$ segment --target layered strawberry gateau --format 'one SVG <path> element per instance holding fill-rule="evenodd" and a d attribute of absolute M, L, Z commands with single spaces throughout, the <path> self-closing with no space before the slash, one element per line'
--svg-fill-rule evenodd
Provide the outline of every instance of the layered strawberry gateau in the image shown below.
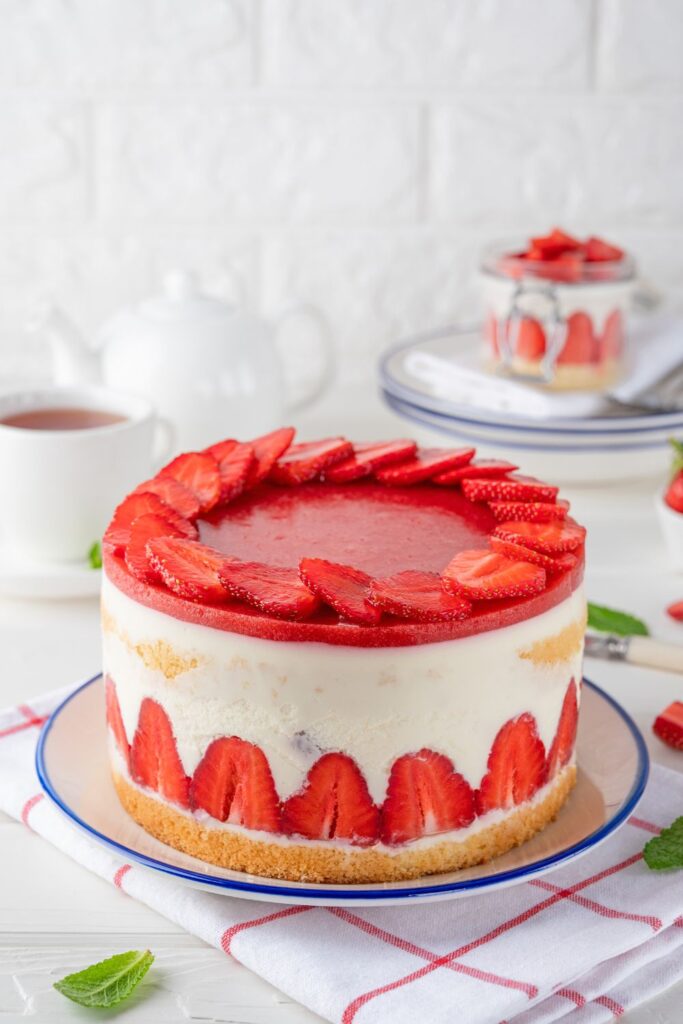
<path fill-rule="evenodd" d="M 144 829 L 171 846 L 216 865 L 264 876 L 339 883 L 410 878 L 481 863 L 525 841 L 554 819 L 573 787 L 585 616 L 582 586 L 585 533 L 553 486 L 519 474 L 510 463 L 476 459 L 474 449 L 420 449 L 411 441 L 353 444 L 341 437 L 297 445 L 289 428 L 245 444 L 231 440 L 179 457 L 121 502 L 106 533 L 102 609 L 107 716 L 113 780 L 123 807 Z"/>

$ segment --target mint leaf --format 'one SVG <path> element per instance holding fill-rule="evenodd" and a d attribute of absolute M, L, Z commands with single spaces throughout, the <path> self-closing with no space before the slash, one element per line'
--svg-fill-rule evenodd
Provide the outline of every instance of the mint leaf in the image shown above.
<path fill-rule="evenodd" d="M 648 867 L 653 870 L 667 870 L 677 868 L 683 868 L 683 817 L 678 817 L 669 828 L 663 830 L 660 834 L 649 841 L 644 847 L 643 856 Z"/>
<path fill-rule="evenodd" d="M 104 1008 L 115 1006 L 130 995 L 147 972 L 154 959 L 150 951 L 134 951 L 118 954 L 86 968 L 79 972 L 67 976 L 54 984 L 55 988 L 68 998 L 82 1006 Z"/>
<path fill-rule="evenodd" d="M 95 541 L 92 545 L 88 552 L 88 558 L 91 568 L 96 569 L 100 569 L 102 566 L 102 559 L 101 546 L 99 541 Z"/>
<path fill-rule="evenodd" d="M 672 461 L 671 478 L 675 478 L 679 472 L 683 471 L 683 442 L 673 438 L 669 438 L 669 442 L 672 447 L 674 453 Z"/>
<path fill-rule="evenodd" d="M 623 636 L 642 635 L 649 636 L 649 629 L 643 621 L 628 613 L 593 604 L 588 602 L 588 626 L 598 631 L 612 633 Z"/>

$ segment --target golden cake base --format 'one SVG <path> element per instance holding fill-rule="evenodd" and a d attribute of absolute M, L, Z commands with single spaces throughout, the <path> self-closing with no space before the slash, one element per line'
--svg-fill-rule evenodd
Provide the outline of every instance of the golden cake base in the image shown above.
<path fill-rule="evenodd" d="M 371 849 L 361 849 L 349 852 L 332 846 L 326 848 L 318 844 L 270 843 L 220 828 L 207 828 L 195 820 L 134 786 L 114 770 L 113 775 L 114 784 L 123 807 L 146 831 L 168 845 L 211 864 L 260 876 L 297 881 L 339 883 L 359 883 L 404 880 L 437 873 L 449 872 L 489 861 L 528 840 L 553 820 L 566 800 L 576 781 L 576 766 L 569 766 L 560 773 L 543 800 L 532 807 L 524 807 L 501 822 L 491 825 L 462 841 L 447 840 L 422 848 L 405 847 L 391 854 Z"/>

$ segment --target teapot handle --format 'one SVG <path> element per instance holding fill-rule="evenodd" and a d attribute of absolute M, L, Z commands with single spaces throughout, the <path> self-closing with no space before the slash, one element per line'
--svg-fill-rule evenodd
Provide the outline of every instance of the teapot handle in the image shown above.
<path fill-rule="evenodd" d="M 334 378 L 335 360 L 333 333 L 326 316 L 316 307 L 310 304 L 297 304 L 286 308 L 280 315 L 275 324 L 275 340 L 286 326 L 297 320 L 307 322 L 312 326 L 321 358 L 321 366 L 315 377 L 299 396 L 285 398 L 287 412 L 299 411 L 307 407 L 324 394 L 330 387 Z M 282 356 L 283 361 L 286 362 L 286 357 Z"/>

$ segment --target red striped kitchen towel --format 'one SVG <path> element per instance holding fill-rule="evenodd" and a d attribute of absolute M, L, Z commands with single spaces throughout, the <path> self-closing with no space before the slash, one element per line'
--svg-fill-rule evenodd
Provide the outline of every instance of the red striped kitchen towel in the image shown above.
<path fill-rule="evenodd" d="M 411 1024 L 415 1021 L 479 1024 L 545 1024 L 560 1020 L 573 1024 L 608 1021 L 683 978 L 683 870 L 659 874 L 648 870 L 640 856 L 644 842 L 683 811 L 683 775 L 656 766 L 638 812 L 616 835 L 584 857 L 543 877 L 496 893 L 425 905 L 369 909 L 310 908 L 259 903 L 191 889 L 166 876 L 126 862 L 77 831 L 41 793 L 33 765 L 39 725 L 64 694 L 52 695 L 0 713 L 0 806 L 84 866 L 239 961 L 324 1018 L 343 1024 Z"/>

